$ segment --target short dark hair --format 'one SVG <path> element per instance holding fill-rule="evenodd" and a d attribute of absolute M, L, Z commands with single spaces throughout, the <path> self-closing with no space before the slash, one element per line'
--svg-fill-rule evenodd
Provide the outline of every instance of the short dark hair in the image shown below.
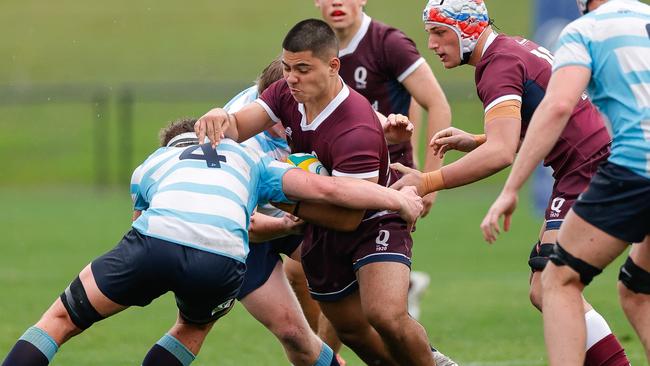
<path fill-rule="evenodd" d="M 256 81 L 257 86 L 258 90 L 258 94 L 262 94 L 263 91 L 267 89 L 270 85 L 279 80 L 283 78 L 283 69 L 282 64 L 280 58 L 276 58 L 264 69 Z"/>
<path fill-rule="evenodd" d="M 198 119 L 186 117 L 185 118 L 181 118 L 171 122 L 165 128 L 161 129 L 159 134 L 160 146 L 165 147 L 169 142 L 172 139 L 176 136 L 188 132 L 194 132 L 194 125 Z"/>
<path fill-rule="evenodd" d="M 324 21 L 317 19 L 307 19 L 298 23 L 288 32 L 283 41 L 282 46 L 285 51 L 294 52 L 312 51 L 313 55 L 324 61 L 329 61 L 330 57 L 338 55 L 338 40 L 332 28 Z"/>

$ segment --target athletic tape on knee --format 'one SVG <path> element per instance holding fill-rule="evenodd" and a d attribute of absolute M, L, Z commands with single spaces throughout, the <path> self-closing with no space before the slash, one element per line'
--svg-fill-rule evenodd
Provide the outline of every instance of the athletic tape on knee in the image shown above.
<path fill-rule="evenodd" d="M 24 334 L 20 338 L 20 339 L 33 345 L 40 350 L 50 363 L 51 362 L 59 347 L 51 336 L 43 330 L 37 327 L 33 326 L 26 330 Z"/>
<path fill-rule="evenodd" d="M 636 265 L 629 256 L 623 266 L 621 266 L 619 274 L 619 280 L 630 290 L 636 293 L 650 294 L 650 273 L 646 271 L 642 268 Z"/>
<path fill-rule="evenodd" d="M 76 277 L 61 295 L 60 298 L 72 321 L 77 327 L 83 330 L 88 328 L 96 322 L 104 318 L 93 307 L 89 300 L 79 277 Z"/>
<path fill-rule="evenodd" d="M 334 355 L 333 351 L 327 344 L 323 342 L 321 350 L 318 358 L 314 364 L 313 366 L 330 366 L 332 362 Z"/>
<path fill-rule="evenodd" d="M 169 334 L 166 334 L 156 343 L 160 346 L 164 348 L 177 358 L 183 366 L 187 366 L 191 364 L 194 360 L 196 356 L 184 345 L 176 338 Z"/>
<path fill-rule="evenodd" d="M 561 266 L 566 265 L 568 266 L 580 275 L 581 282 L 586 286 L 592 281 L 594 277 L 600 274 L 602 270 L 580 259 L 573 256 L 562 248 L 558 241 L 553 249 L 554 249 L 553 253 L 548 258 L 556 265 Z"/>

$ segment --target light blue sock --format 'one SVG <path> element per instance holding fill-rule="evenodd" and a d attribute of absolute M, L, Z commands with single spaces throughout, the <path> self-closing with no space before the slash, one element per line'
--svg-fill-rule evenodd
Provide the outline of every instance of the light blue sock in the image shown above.
<path fill-rule="evenodd" d="M 43 330 L 37 327 L 33 326 L 26 330 L 24 334 L 19 339 L 28 342 L 32 344 L 42 352 L 47 358 L 51 362 L 53 358 L 59 347 L 51 336 Z"/>
<path fill-rule="evenodd" d="M 170 334 L 166 334 L 156 343 L 164 348 L 177 358 L 181 362 L 183 366 L 187 366 L 191 364 L 194 360 L 196 356 L 184 345 L 178 340 Z"/>
<path fill-rule="evenodd" d="M 323 342 L 322 346 L 321 351 L 318 358 L 313 366 L 329 366 L 331 365 L 334 354 L 333 350 L 325 343 Z"/>

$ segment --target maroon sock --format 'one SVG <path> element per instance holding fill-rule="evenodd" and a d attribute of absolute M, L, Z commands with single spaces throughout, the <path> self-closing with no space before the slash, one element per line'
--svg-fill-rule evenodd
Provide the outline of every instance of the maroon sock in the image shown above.
<path fill-rule="evenodd" d="M 614 334 L 610 334 L 595 344 L 587 351 L 584 366 L 629 366 L 630 363 L 621 345 Z"/>

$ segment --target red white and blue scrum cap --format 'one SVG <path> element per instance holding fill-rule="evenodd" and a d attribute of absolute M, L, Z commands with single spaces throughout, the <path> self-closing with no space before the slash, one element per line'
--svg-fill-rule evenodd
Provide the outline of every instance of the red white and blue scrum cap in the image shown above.
<path fill-rule="evenodd" d="M 461 62 L 466 64 L 471 54 L 475 48 L 480 36 L 490 23 L 487 8 L 483 0 L 429 0 L 423 12 L 423 20 L 426 25 L 444 26 L 450 28 L 455 31 L 459 38 Z"/>

